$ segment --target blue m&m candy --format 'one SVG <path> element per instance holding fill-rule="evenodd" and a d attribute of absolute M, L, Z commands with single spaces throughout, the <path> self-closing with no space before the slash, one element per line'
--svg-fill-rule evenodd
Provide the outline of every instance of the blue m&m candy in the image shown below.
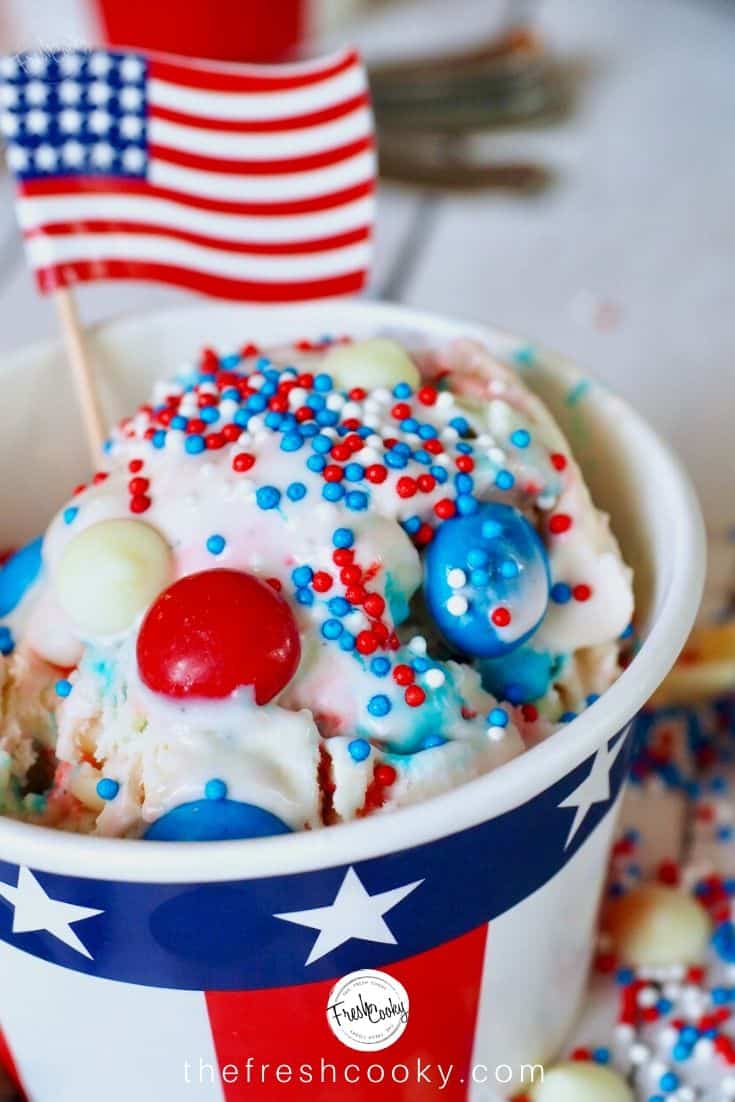
<path fill-rule="evenodd" d="M 0 569 L 0 617 L 8 615 L 20 602 L 26 592 L 36 580 L 40 572 L 42 562 L 41 555 L 43 537 L 39 537 L 11 556 Z"/>
<path fill-rule="evenodd" d="M 471 657 L 495 658 L 513 651 L 531 637 L 543 619 L 549 600 L 550 576 L 547 552 L 535 529 L 517 509 L 505 504 L 492 502 L 481 504 L 476 513 L 446 520 L 438 529 L 426 552 L 424 590 L 428 607 L 443 636 L 453 648 Z"/>
<path fill-rule="evenodd" d="M 205 791 L 205 798 L 182 804 L 166 813 L 149 827 L 144 836 L 146 840 L 159 841 L 209 841 L 258 838 L 290 833 L 292 829 L 273 814 L 255 805 L 226 798 L 227 787 L 221 780 L 208 781 Z"/>

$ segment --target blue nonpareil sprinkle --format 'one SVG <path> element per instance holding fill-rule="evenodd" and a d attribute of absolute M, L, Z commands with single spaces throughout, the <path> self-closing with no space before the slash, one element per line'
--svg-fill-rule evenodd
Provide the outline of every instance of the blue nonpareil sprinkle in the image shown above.
<path fill-rule="evenodd" d="M 207 539 L 206 544 L 207 549 L 211 554 L 218 555 L 222 553 L 226 545 L 226 541 L 224 537 L 218 534 L 213 534 Z"/>
<path fill-rule="evenodd" d="M 362 491 L 353 490 L 348 492 L 345 499 L 346 506 L 353 511 L 363 511 L 367 508 L 369 501 L 368 495 Z"/>
<path fill-rule="evenodd" d="M 335 502 L 341 500 L 345 494 L 345 490 L 341 483 L 327 483 L 322 490 L 322 495 L 324 499 L 331 502 Z"/>
<path fill-rule="evenodd" d="M 517 429 L 510 435 L 510 440 L 513 445 L 518 448 L 527 448 L 530 443 L 531 437 L 529 432 L 524 429 Z"/>
<path fill-rule="evenodd" d="M 367 759 L 370 755 L 371 751 L 371 747 L 369 742 L 362 738 L 351 739 L 348 745 L 348 751 L 353 760 L 358 763 Z"/>
<path fill-rule="evenodd" d="M 96 791 L 100 799 L 107 801 L 114 799 L 118 794 L 120 786 L 119 782 L 111 778 L 102 778 L 97 782 Z"/>
<path fill-rule="evenodd" d="M 326 461 L 321 455 L 313 454 L 307 459 L 306 464 L 307 468 L 313 472 L 319 473 L 325 469 Z"/>
<path fill-rule="evenodd" d="M 379 677 L 384 677 L 389 673 L 391 666 L 390 660 L 382 655 L 377 657 L 373 658 L 370 664 L 370 669 L 373 674 Z"/>
<path fill-rule="evenodd" d="M 342 549 L 347 549 L 352 547 L 354 543 L 354 533 L 351 528 L 339 527 L 333 533 L 332 541 L 335 548 Z"/>
<path fill-rule="evenodd" d="M 67 698 L 72 691 L 72 683 L 66 679 L 58 679 L 55 685 L 56 694 L 61 698 Z"/>
<path fill-rule="evenodd" d="M 313 438 L 311 446 L 315 452 L 322 454 L 329 452 L 332 446 L 332 441 L 327 435 L 319 434 Z"/>
<path fill-rule="evenodd" d="M 307 489 L 304 483 L 299 481 L 294 481 L 287 488 L 286 493 L 289 500 L 296 502 L 301 500 L 307 495 Z"/>
<path fill-rule="evenodd" d="M 383 694 L 376 694 L 369 699 L 367 707 L 368 712 L 375 717 L 379 718 L 388 714 L 391 710 L 391 703 L 388 697 Z"/>
<path fill-rule="evenodd" d="M 311 582 L 313 575 L 313 571 L 311 567 L 307 565 L 300 565 L 292 570 L 291 577 L 294 583 L 298 587 L 306 586 Z"/>
<path fill-rule="evenodd" d="M 72 523 L 78 514 L 78 508 L 71 506 L 64 510 L 62 515 L 64 522 L 68 525 Z"/>
<path fill-rule="evenodd" d="M 277 507 L 281 498 L 281 493 L 275 486 L 267 485 L 259 488 L 256 492 L 256 502 L 260 508 L 267 511 Z"/>
<path fill-rule="evenodd" d="M 188 454 L 193 455 L 199 454 L 205 450 L 206 444 L 203 436 L 196 434 L 188 436 L 185 442 L 185 450 Z"/>
<path fill-rule="evenodd" d="M 321 625 L 321 632 L 324 637 L 329 640 L 333 640 L 338 638 L 342 632 L 343 628 L 337 619 L 328 619 Z"/>

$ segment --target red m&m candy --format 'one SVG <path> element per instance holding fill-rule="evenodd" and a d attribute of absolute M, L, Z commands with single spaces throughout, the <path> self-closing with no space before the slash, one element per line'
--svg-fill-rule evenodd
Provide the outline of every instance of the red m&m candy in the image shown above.
<path fill-rule="evenodd" d="M 297 627 L 290 606 L 270 585 L 253 575 L 235 570 L 217 569 L 183 577 L 160 594 L 146 615 L 141 627 L 137 644 L 137 658 L 141 679 L 151 690 L 172 697 L 226 698 L 241 687 L 253 685 L 256 703 L 265 704 L 286 686 L 296 671 L 300 656 L 300 641 Z"/>

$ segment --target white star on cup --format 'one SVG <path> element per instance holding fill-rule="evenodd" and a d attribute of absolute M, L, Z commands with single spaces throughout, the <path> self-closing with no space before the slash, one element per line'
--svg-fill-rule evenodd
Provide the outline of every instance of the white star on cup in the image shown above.
<path fill-rule="evenodd" d="M 6 900 L 14 909 L 12 932 L 16 934 L 45 931 L 88 959 L 93 959 L 92 955 L 72 928 L 73 924 L 102 913 L 102 910 L 61 902 L 48 896 L 31 871 L 25 867 L 21 867 L 18 876 L 18 882 L 16 887 L 0 882 L 0 897 Z"/>
<path fill-rule="evenodd" d="M 332 905 L 307 910 L 273 915 L 277 919 L 318 930 L 319 934 L 306 961 L 306 965 L 312 964 L 351 939 L 356 939 L 390 945 L 397 944 L 396 938 L 382 917 L 422 884 L 421 880 L 371 896 L 366 890 L 354 869 L 350 867 L 347 871 Z"/>

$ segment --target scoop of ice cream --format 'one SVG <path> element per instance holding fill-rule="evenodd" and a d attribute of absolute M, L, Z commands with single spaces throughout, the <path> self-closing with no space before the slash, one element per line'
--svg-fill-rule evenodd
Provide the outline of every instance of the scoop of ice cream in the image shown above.
<path fill-rule="evenodd" d="M 101 471 L 61 510 L 40 542 L 0 573 L 0 681 L 13 685 L 0 699 L 0 810 L 99 833 L 167 839 L 249 836 L 320 827 L 424 799 L 501 765 L 570 720 L 618 676 L 619 639 L 632 615 L 631 579 L 604 517 L 596 511 L 565 440 L 548 413 L 511 370 L 468 341 L 418 357 L 385 338 L 356 344 L 324 342 L 224 355 L 206 349 L 197 364 L 156 387 L 153 399 L 112 432 Z"/>

